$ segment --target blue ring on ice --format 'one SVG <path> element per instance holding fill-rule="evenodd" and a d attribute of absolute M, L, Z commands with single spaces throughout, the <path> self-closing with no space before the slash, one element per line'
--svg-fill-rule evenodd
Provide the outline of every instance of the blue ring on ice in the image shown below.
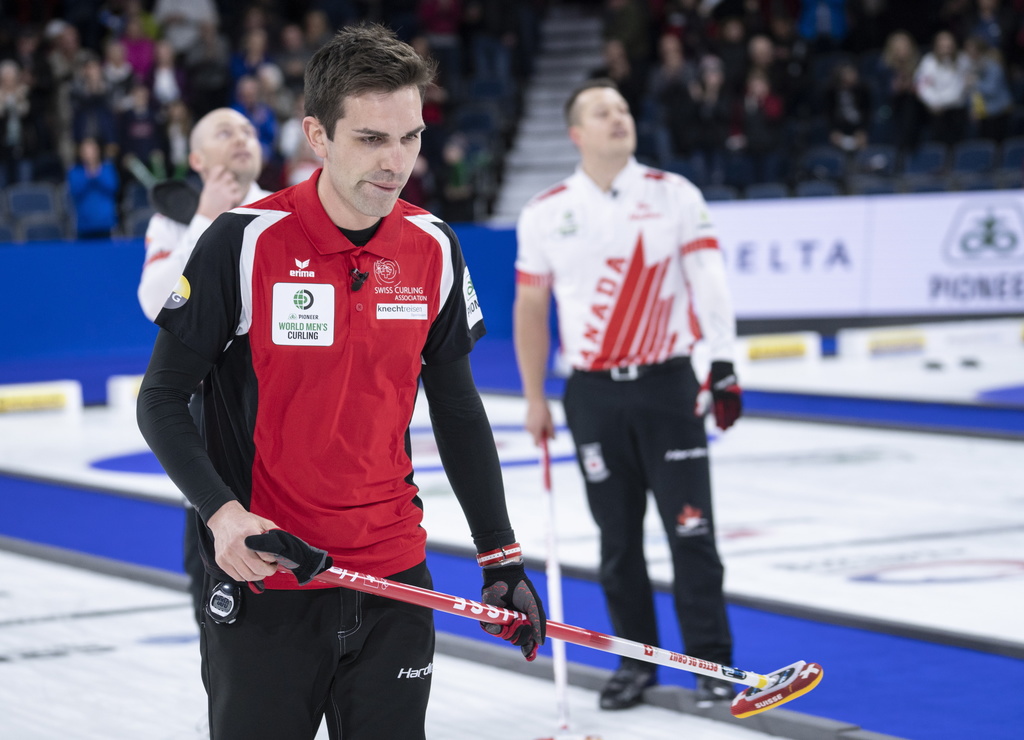
<path fill-rule="evenodd" d="M 99 459 L 90 463 L 91 468 L 113 472 L 152 474 L 164 474 L 163 470 L 152 451 L 145 451 Z M 502 467 L 519 467 L 540 464 L 539 457 L 528 456 L 517 459 L 505 460 L 501 462 Z M 509 425 L 492 425 L 493 432 L 524 432 L 522 425 Z M 422 465 L 415 468 L 416 473 L 444 472 L 442 465 Z M 574 453 L 573 454 L 552 455 L 551 460 L 552 464 L 576 461 Z M 414 435 L 432 434 L 432 427 L 410 427 L 410 433 Z M 565 432 L 566 427 L 558 427 L 558 431 Z"/>

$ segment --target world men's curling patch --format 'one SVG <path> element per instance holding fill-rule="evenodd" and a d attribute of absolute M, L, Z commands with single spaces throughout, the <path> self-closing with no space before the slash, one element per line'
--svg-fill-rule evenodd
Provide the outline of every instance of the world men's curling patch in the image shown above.
<path fill-rule="evenodd" d="M 276 283 L 273 288 L 272 317 L 272 340 L 275 344 L 285 346 L 329 346 L 333 344 L 335 329 L 335 317 L 334 286 L 330 284 L 296 283 Z"/>

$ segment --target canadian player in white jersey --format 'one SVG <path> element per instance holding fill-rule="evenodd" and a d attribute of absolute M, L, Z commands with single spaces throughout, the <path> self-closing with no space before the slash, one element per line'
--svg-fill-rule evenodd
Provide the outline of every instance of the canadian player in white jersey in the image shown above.
<path fill-rule="evenodd" d="M 735 327 L 725 281 L 724 266 L 707 208 L 699 190 L 681 176 L 645 167 L 630 157 L 606 193 L 581 169 L 557 186 L 535 198 L 524 210 L 519 223 L 517 277 L 521 284 L 552 286 L 558 303 L 563 357 L 578 370 L 607 370 L 614 367 L 660 364 L 671 358 L 687 356 L 702 333 L 716 358 L 731 361 Z M 698 306 L 702 320 L 694 313 Z"/>
<path fill-rule="evenodd" d="M 590 80 L 573 93 L 566 105 L 568 131 L 582 158 L 574 174 L 530 200 L 518 219 L 514 340 L 527 408 L 526 428 L 538 444 L 555 434 L 544 386 L 550 350 L 549 311 L 552 292 L 556 300 L 562 355 L 572 369 L 563 400 L 592 514 L 601 531 L 601 582 L 616 635 L 647 644 L 659 644 L 652 590 L 644 559 L 643 522 L 650 490 L 668 536 L 673 563 L 676 612 L 688 654 L 725 664 L 732 663 L 732 640 L 722 591 L 723 569 L 715 544 L 707 440 L 700 398 L 710 394 L 716 423 L 726 430 L 741 414 L 741 394 L 733 367 L 735 319 L 713 222 L 699 189 L 683 177 L 641 165 L 634 157 L 637 134 L 626 102 L 611 80 Z M 625 659 L 600 695 L 602 709 L 625 709 L 640 702 L 645 688 L 657 682 L 655 666 Z M 696 698 L 702 706 L 733 699 L 731 683 L 700 676 Z M 706 341 L 713 362 L 703 395 L 689 358 L 697 340 Z"/>
<path fill-rule="evenodd" d="M 228 108 L 218 108 L 208 113 L 197 122 L 190 133 L 189 164 L 200 176 L 203 186 L 197 200 L 190 186 L 182 182 L 159 184 L 153 193 L 157 212 L 151 219 L 145 236 L 146 254 L 137 293 L 142 310 L 153 321 L 175 286 L 200 236 L 220 214 L 240 205 L 254 202 L 270 194 L 256 183 L 263 166 L 260 146 L 252 124 L 240 113 Z"/>

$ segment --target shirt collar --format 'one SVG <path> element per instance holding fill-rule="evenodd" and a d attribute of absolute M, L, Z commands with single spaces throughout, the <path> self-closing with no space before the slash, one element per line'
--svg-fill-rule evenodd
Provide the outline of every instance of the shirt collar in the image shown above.
<path fill-rule="evenodd" d="M 297 216 L 308 239 L 321 254 L 333 254 L 357 250 L 367 252 L 384 258 L 396 258 L 400 247 L 400 235 L 403 218 L 401 203 L 397 204 L 388 215 L 384 217 L 376 233 L 364 247 L 357 247 L 343 235 L 339 228 L 331 220 L 323 206 L 317 191 L 317 184 L 322 171 L 320 167 L 309 178 L 296 186 Z"/>
<path fill-rule="evenodd" d="M 589 188 L 596 192 L 602 193 L 607 196 L 612 196 L 616 197 L 633 191 L 636 184 L 642 180 L 645 169 L 634 157 L 630 157 L 626 164 L 614 178 L 608 191 L 602 191 L 588 174 L 584 172 L 581 165 L 577 165 L 573 178 L 582 182 Z"/>

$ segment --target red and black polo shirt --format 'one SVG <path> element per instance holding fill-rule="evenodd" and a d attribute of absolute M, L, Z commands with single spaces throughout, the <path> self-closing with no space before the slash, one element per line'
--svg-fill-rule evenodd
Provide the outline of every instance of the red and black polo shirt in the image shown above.
<path fill-rule="evenodd" d="M 405 439 L 415 403 L 421 364 L 442 364 L 465 356 L 485 330 L 480 309 L 458 241 L 450 227 L 429 213 L 400 200 L 364 247 L 357 247 L 330 221 L 316 193 L 319 170 L 307 181 L 219 217 L 202 236 L 180 282 L 156 322 L 215 366 L 203 384 L 205 441 L 217 471 L 249 510 L 327 551 L 350 569 L 391 575 L 423 560 L 425 538 Z M 278 575 L 266 580 L 269 588 L 295 587 L 294 577 Z"/>

